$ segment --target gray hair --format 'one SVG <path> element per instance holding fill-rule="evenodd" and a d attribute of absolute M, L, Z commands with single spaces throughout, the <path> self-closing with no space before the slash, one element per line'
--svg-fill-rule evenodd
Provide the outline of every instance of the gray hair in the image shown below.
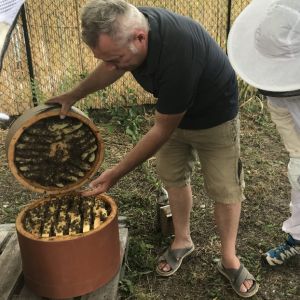
<path fill-rule="evenodd" d="M 81 13 L 82 31 L 82 39 L 89 47 L 95 48 L 97 44 L 100 34 L 105 33 L 109 35 L 114 40 L 121 44 L 129 42 L 132 36 L 131 35 L 134 29 L 142 29 L 149 30 L 149 26 L 147 21 L 143 14 L 134 6 L 123 0 L 90 0 L 83 8 Z"/>

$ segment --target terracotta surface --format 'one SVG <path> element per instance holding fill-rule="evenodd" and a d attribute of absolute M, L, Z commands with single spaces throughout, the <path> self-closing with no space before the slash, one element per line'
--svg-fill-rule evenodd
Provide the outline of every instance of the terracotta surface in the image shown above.
<path fill-rule="evenodd" d="M 40 296 L 59 299 L 74 297 L 89 293 L 104 285 L 112 279 L 118 271 L 120 267 L 120 254 L 119 235 L 117 215 L 117 207 L 113 199 L 106 195 L 101 195 L 103 200 L 111 206 L 111 212 L 106 221 L 100 225 L 97 229 L 77 236 L 69 236 L 46 238 L 37 238 L 31 234 L 24 230 L 22 222 L 26 210 L 46 201 L 45 199 L 35 201 L 28 207 L 21 211 L 16 220 L 16 225 L 22 258 L 23 270 L 26 285 L 35 293 Z"/>

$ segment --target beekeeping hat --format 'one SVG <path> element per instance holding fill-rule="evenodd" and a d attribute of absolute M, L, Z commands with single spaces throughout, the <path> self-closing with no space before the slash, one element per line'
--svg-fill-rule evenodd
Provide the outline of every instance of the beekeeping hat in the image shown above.
<path fill-rule="evenodd" d="M 233 67 L 239 76 L 248 83 L 253 86 L 263 90 L 277 92 L 294 91 L 300 89 L 300 0 L 253 0 L 242 12 L 237 18 L 234 23 L 229 34 L 228 41 L 228 56 Z"/>

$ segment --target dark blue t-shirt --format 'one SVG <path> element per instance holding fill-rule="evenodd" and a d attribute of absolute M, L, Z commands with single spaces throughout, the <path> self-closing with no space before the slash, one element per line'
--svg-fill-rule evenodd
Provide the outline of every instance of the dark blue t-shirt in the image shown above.
<path fill-rule="evenodd" d="M 156 105 L 157 111 L 163 114 L 175 114 L 187 111 L 178 128 L 191 129 L 202 129 L 216 126 L 235 117 L 238 110 L 238 98 L 236 76 L 224 52 L 210 36 L 202 26 L 190 18 L 182 16 L 161 8 L 142 7 L 138 9 L 147 17 L 150 26 L 147 57 L 143 64 L 132 72 L 138 83 L 147 91 L 151 93 L 158 99 Z"/>

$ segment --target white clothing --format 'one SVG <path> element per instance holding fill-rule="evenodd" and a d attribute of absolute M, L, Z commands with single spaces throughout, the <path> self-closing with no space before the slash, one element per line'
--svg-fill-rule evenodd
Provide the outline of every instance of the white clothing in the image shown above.
<path fill-rule="evenodd" d="M 291 200 L 290 204 L 291 214 L 290 218 L 283 222 L 282 230 L 292 235 L 293 239 L 300 240 L 300 185 L 299 187 L 300 179 L 300 107 L 300 95 L 295 97 L 283 98 L 268 97 L 268 104 L 271 117 L 275 124 L 282 138 L 287 151 L 289 152 L 290 160 L 288 168 L 289 179 L 292 187 L 291 190 Z"/>

